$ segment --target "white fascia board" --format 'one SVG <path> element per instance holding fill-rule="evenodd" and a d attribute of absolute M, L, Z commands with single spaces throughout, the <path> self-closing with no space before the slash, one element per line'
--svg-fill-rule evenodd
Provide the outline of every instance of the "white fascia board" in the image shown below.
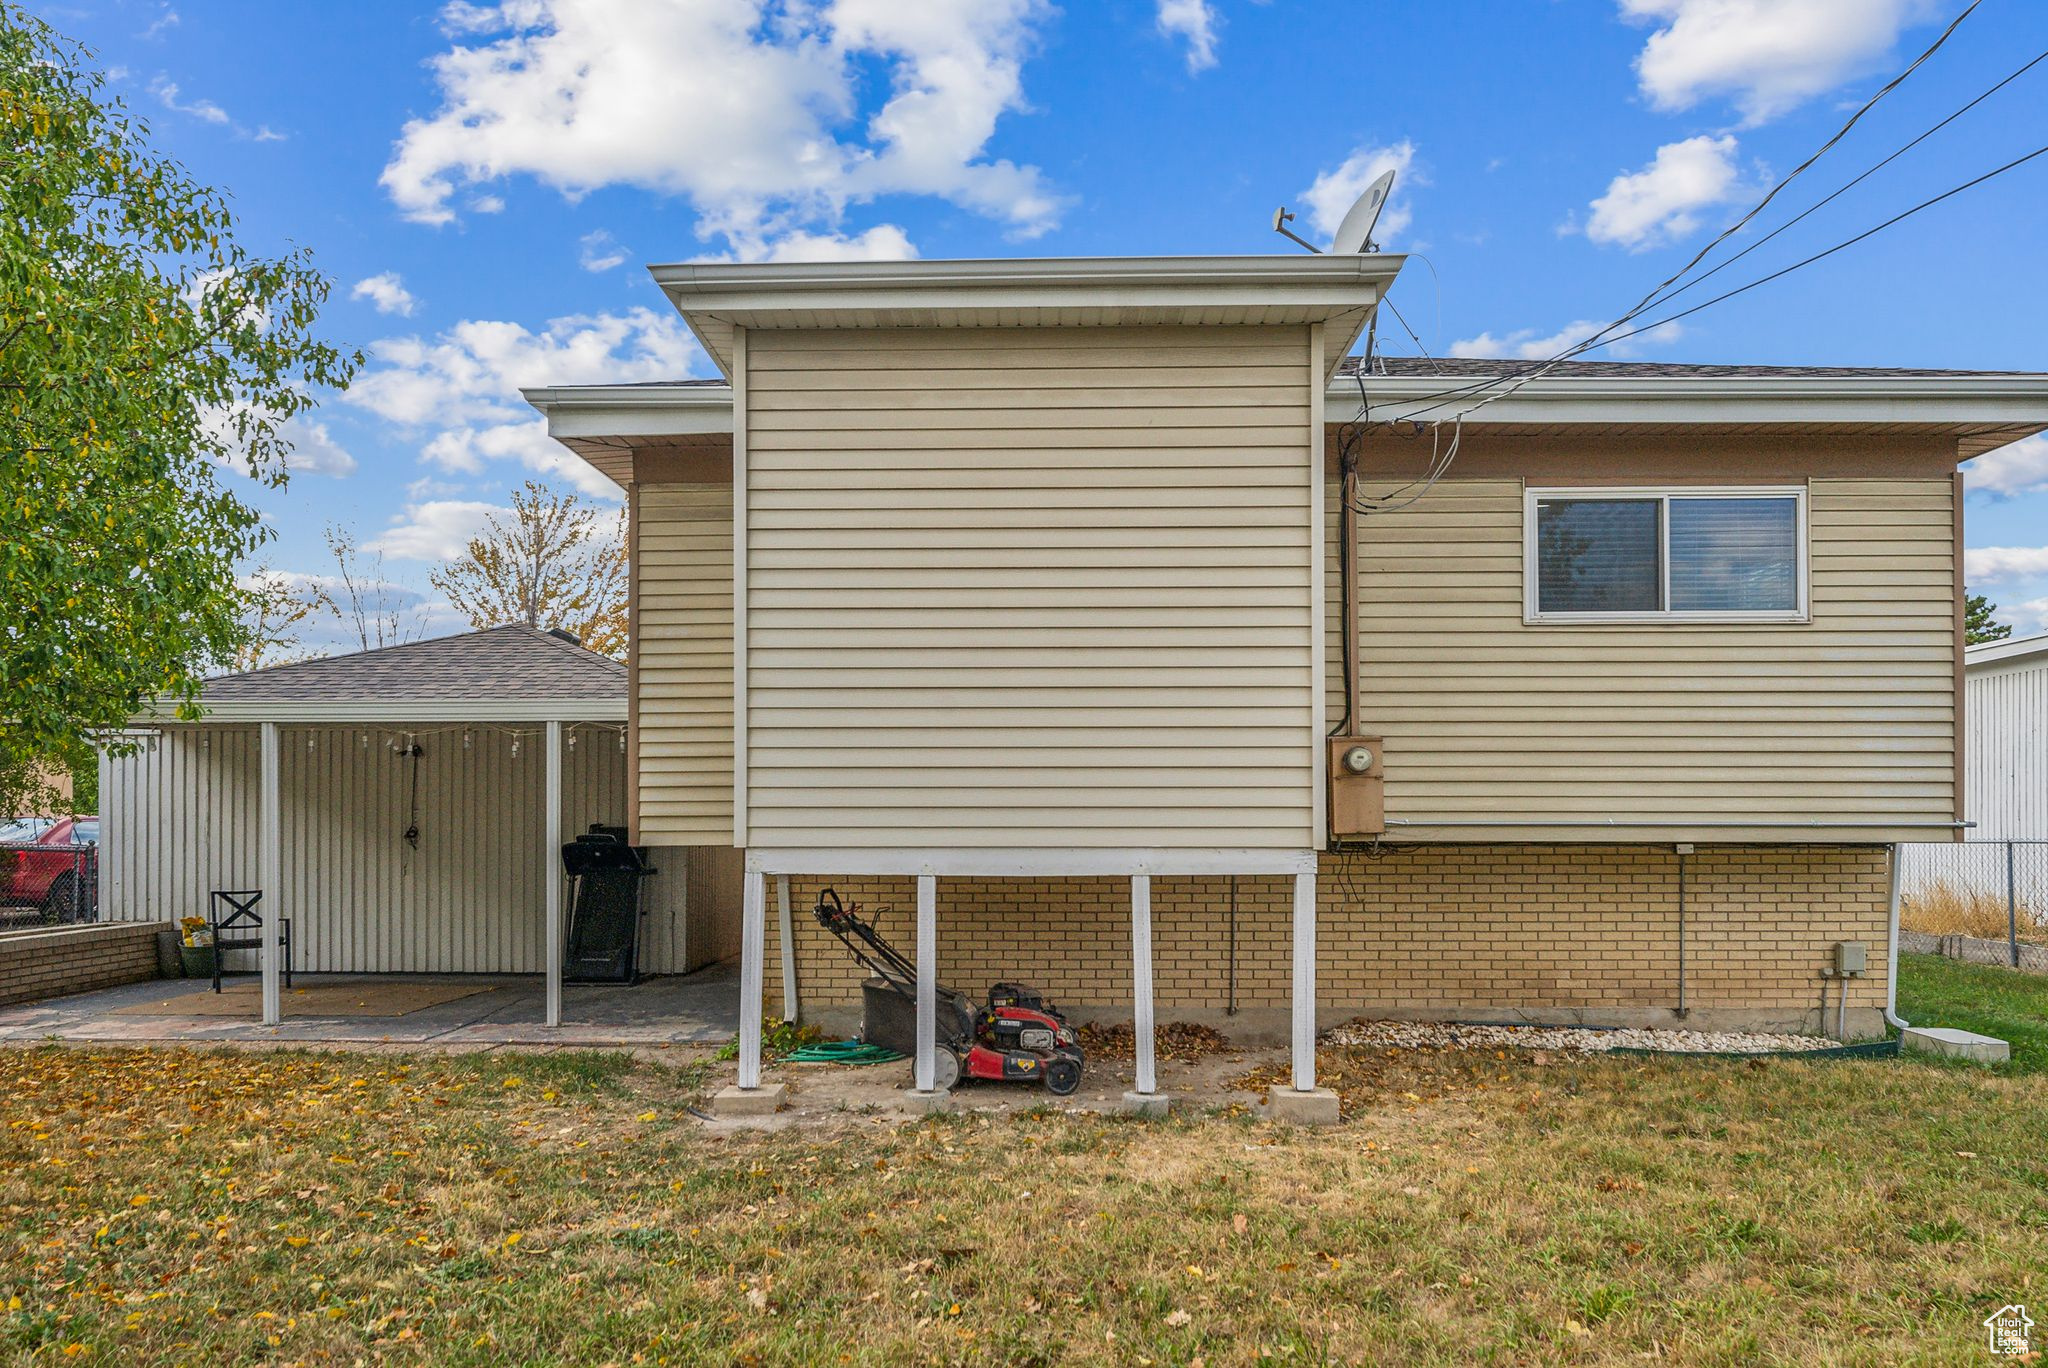
<path fill-rule="evenodd" d="M 1315 290 L 1353 296 L 1362 287 L 1367 294 L 1356 302 L 1369 303 L 1395 278 L 1405 258 L 1395 254 L 1323 254 L 1311 255 L 985 259 L 917 261 L 772 263 L 688 263 L 652 266 L 649 273 L 663 289 L 701 309 L 723 309 L 710 301 L 760 301 L 750 307 L 836 307 L 826 301 L 847 298 L 847 307 L 877 307 L 876 298 L 897 295 L 915 298 L 920 307 L 931 307 L 933 291 L 945 292 L 945 306 L 965 308 L 1008 302 L 1020 292 L 1051 302 L 1081 305 L 1117 302 L 1109 296 L 1157 294 L 1179 298 L 1251 290 Z"/>
<path fill-rule="evenodd" d="M 1506 398 L 1474 410 L 1469 420 L 1477 424 L 1800 423 L 1915 423 L 1931 425 L 2048 426 L 2048 378 L 2029 376 L 1911 378 L 1605 377 L 1548 376 L 1527 383 Z M 534 387 L 521 394 L 548 418 L 550 435 L 558 438 L 656 436 L 731 432 L 733 393 L 728 385 Z M 1426 407 L 1424 418 L 1450 418 L 1480 397 L 1466 388 L 1485 381 L 1469 377 L 1369 377 L 1366 386 L 1376 420 L 1399 421 Z M 1360 395 L 1355 377 L 1333 378 L 1326 387 L 1326 421 L 1340 424 L 1356 413 Z M 1451 402 L 1436 406 L 1447 391 L 1457 391 Z"/>
<path fill-rule="evenodd" d="M 1856 377 L 1671 376 L 1595 377 L 1552 375 L 1525 382 L 1505 397 L 1473 409 L 1479 400 L 1514 377 L 1369 376 L 1364 384 L 1376 421 L 1449 420 L 1470 407 L 1469 421 L 1486 424 L 1775 423 L 1895 423 L 2048 426 L 2048 376 Z M 1360 398 L 1357 378 L 1341 375 L 1330 382 L 1326 397 L 1333 422 L 1356 413 Z"/>
<path fill-rule="evenodd" d="M 2048 633 L 1970 646 L 1965 649 L 1966 669 L 1998 663 L 2008 663 L 2048 653 Z"/>
<path fill-rule="evenodd" d="M 278 723 L 324 725 L 401 725 L 409 723 L 539 723 L 553 720 L 568 723 L 624 723 L 627 711 L 624 698 L 584 700 L 542 699 L 521 701 L 403 700 L 336 702 L 279 700 L 224 702 L 204 706 L 198 723 L 231 724 Z M 137 725 L 182 724 L 174 707 L 137 713 L 131 721 Z"/>
<path fill-rule="evenodd" d="M 732 429 L 733 390 L 727 385 L 625 385 L 541 387 L 522 389 L 522 397 L 547 418 L 550 436 L 559 439 L 730 433 Z"/>

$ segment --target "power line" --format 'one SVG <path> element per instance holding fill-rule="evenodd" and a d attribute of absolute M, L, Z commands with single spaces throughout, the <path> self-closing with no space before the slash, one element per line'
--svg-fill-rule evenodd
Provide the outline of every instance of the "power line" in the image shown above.
<path fill-rule="evenodd" d="M 1507 383 L 1512 387 L 1473 406 L 1480 407 L 1544 375 L 1558 363 L 1590 349 L 1619 339 L 1606 336 L 1680 291 L 1671 289 L 1712 251 L 1752 221 L 1795 180 L 1846 137 L 1862 118 L 1934 55 L 1983 1 L 1973 0 L 1917 58 L 1865 101 L 1827 141 L 1766 193 L 1761 200 L 1692 257 L 1685 265 L 1650 291 L 1630 309 L 1582 341 L 1561 351 L 1507 382 L 1496 376 L 1422 397 L 1437 401 L 1424 408 L 1403 413 L 1404 420 L 1434 411 L 1460 396 L 1484 393 L 1491 386 Z M 1999 84 L 2007 84 L 2021 72 Z"/>
<path fill-rule="evenodd" d="M 1608 341 L 1619 341 L 1673 322 L 1770 282 L 1856 244 L 1907 218 L 2048 153 L 2048 145 L 2044 145 L 1971 180 L 1921 202 L 1869 229 L 1790 265 L 1709 299 L 1680 312 L 1622 334 Z"/>
<path fill-rule="evenodd" d="M 1859 174 L 1825 197 L 1735 254 L 1665 295 L 1657 303 L 1663 303 L 1693 288 L 1753 252 L 1847 192 L 1980 104 L 2044 61 L 2048 61 L 2048 50 L 2044 50 L 2000 81 Z"/>

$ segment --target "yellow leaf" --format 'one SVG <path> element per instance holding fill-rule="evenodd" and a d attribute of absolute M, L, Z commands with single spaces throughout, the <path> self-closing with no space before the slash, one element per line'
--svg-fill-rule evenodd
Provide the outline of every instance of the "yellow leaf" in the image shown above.
<path fill-rule="evenodd" d="M 507 1089 L 513 1089 L 522 1085 L 523 1079 L 517 1076 L 509 1076 L 503 1080 L 502 1086 Z"/>
<path fill-rule="evenodd" d="M 648 1111 L 638 1115 L 638 1121 L 645 1123 L 649 1123 L 657 1120 L 657 1113 L 653 1111 Z"/>
<path fill-rule="evenodd" d="M 505 1237 L 503 1244 L 508 1247 L 517 1245 L 523 1238 L 523 1232 L 513 1232 Z"/>

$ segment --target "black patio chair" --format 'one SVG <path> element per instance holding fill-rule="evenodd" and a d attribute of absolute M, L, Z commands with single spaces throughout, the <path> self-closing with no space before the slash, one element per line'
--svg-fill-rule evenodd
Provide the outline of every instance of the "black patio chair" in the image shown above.
<path fill-rule="evenodd" d="M 222 992 L 223 952 L 232 949 L 262 949 L 263 917 L 257 909 L 263 895 L 261 890 L 212 890 L 209 897 L 208 922 L 214 949 L 212 986 L 215 993 Z M 291 918 L 279 919 L 279 947 L 283 955 L 283 985 L 288 988 L 292 981 Z M 240 936 L 223 936 L 224 932 L 243 932 Z"/>

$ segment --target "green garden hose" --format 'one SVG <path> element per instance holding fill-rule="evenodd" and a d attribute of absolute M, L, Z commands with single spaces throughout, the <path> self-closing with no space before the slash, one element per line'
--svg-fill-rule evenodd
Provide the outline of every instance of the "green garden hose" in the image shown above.
<path fill-rule="evenodd" d="M 791 1051 L 785 1058 L 793 1063 L 826 1063 L 848 1065 L 870 1065 L 900 1061 L 908 1056 L 880 1046 L 850 1039 L 839 1041 L 830 1041 L 801 1046 Z"/>

